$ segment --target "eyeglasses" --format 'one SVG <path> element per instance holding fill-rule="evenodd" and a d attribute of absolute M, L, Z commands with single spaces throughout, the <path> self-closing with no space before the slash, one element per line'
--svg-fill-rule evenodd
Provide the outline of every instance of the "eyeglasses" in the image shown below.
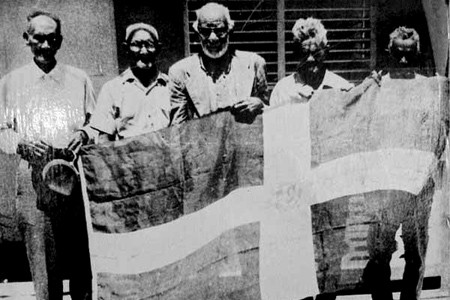
<path fill-rule="evenodd" d="M 311 56 L 316 60 L 323 60 L 326 54 L 325 51 L 326 50 L 320 49 L 313 51 L 303 49 L 299 51 L 299 56 L 301 60 L 305 60 L 309 58 Z"/>
<path fill-rule="evenodd" d="M 56 44 L 60 37 L 56 34 L 52 34 L 54 33 L 46 35 L 42 34 L 38 34 L 32 35 L 30 36 L 31 40 L 31 42 L 42 44 L 43 44 L 46 40 L 48 44 Z"/>
<path fill-rule="evenodd" d="M 408 61 L 412 61 L 419 58 L 418 52 L 416 47 L 412 48 L 404 49 L 401 50 L 396 47 L 393 47 L 391 50 L 391 54 L 394 58 L 398 59 L 402 59 L 403 57 Z"/>
<path fill-rule="evenodd" d="M 200 35 L 206 38 L 210 36 L 213 31 L 217 37 L 221 38 L 228 34 L 228 28 L 226 27 L 218 27 L 214 28 L 206 27 L 198 27 L 198 31 Z"/>
<path fill-rule="evenodd" d="M 134 42 L 129 45 L 131 51 L 136 52 L 140 51 L 143 47 L 144 48 L 149 52 L 154 52 L 156 51 L 156 47 L 154 44 L 147 42 Z"/>

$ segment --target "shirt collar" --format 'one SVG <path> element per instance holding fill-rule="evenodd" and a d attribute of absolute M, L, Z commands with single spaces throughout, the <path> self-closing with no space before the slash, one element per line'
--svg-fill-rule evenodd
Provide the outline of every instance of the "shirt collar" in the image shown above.
<path fill-rule="evenodd" d="M 229 48 L 229 50 L 228 51 L 231 57 L 231 58 L 228 65 L 226 71 L 223 73 L 227 74 L 230 72 L 232 63 L 236 54 L 235 50 L 233 48 Z M 197 53 L 199 65 L 201 70 L 203 70 L 207 75 L 212 76 L 206 69 L 203 63 L 202 55 L 204 54 L 199 53 L 198 55 Z"/>
<path fill-rule="evenodd" d="M 35 81 L 36 81 L 43 78 L 49 78 L 59 83 L 63 82 L 64 74 L 63 70 L 60 64 L 56 63 L 55 67 L 48 73 L 46 73 L 40 69 L 34 61 L 31 63 L 31 67 L 30 74 Z"/>

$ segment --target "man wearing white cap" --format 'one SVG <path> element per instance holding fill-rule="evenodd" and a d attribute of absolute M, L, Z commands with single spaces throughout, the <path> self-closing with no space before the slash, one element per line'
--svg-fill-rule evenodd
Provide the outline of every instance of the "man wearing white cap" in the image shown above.
<path fill-rule="evenodd" d="M 83 129 L 83 137 L 80 142 L 84 144 L 98 136 L 98 142 L 110 141 L 134 136 L 157 130 L 168 126 L 169 122 L 170 107 L 169 92 L 167 85 L 168 77 L 159 71 L 155 61 L 161 47 L 157 30 L 151 25 L 143 23 L 135 23 L 126 28 L 125 40 L 124 45 L 131 60 L 131 66 L 117 77 L 104 84 L 98 97 L 97 103 L 88 128 Z"/>

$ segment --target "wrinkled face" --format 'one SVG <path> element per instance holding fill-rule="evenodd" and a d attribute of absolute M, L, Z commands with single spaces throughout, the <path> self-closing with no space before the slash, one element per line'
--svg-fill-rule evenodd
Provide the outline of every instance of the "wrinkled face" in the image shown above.
<path fill-rule="evenodd" d="M 414 41 L 410 40 L 395 39 L 392 46 L 391 51 L 391 55 L 395 58 L 398 63 L 405 66 L 405 67 L 414 62 L 418 59 L 418 54 L 417 45 Z"/>
<path fill-rule="evenodd" d="M 130 40 L 128 45 L 131 56 L 132 62 L 131 68 L 147 69 L 151 69 L 155 64 L 156 55 L 157 49 L 157 42 L 148 31 L 144 30 L 137 30 L 133 35 Z"/>
<path fill-rule="evenodd" d="M 304 72 L 312 74 L 316 74 L 322 69 L 325 58 L 326 53 L 324 49 L 315 43 L 310 41 L 311 40 L 306 40 L 301 43 L 301 48 L 299 52 L 299 60 L 300 70 L 304 71 Z"/>
<path fill-rule="evenodd" d="M 55 56 L 61 45 L 62 37 L 56 33 L 57 23 L 52 19 L 47 16 L 41 15 L 34 18 L 30 22 L 31 31 L 24 34 L 24 38 L 27 40 L 27 44 L 30 46 L 31 50 L 34 55 L 34 59 L 39 62 L 47 63 L 55 60 Z"/>
<path fill-rule="evenodd" d="M 199 19 L 198 28 L 198 32 L 204 54 L 212 59 L 216 59 L 221 57 L 227 52 L 229 43 L 229 32 L 228 27 L 226 23 L 225 17 L 218 15 L 213 14 L 215 13 L 211 13 Z"/>

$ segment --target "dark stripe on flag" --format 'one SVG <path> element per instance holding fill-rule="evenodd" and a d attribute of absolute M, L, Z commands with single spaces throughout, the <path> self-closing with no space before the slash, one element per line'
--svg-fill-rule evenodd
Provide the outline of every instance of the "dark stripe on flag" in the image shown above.
<path fill-rule="evenodd" d="M 430 179 L 419 195 L 397 190 L 381 190 L 342 197 L 311 206 L 314 244 L 318 283 L 321 292 L 333 292 L 360 287 L 363 282 L 364 272 L 370 273 L 367 264 L 370 258 L 380 257 L 389 258 L 397 249 L 395 235 L 401 223 L 403 236 L 412 243 L 404 246 L 411 252 L 417 250 L 417 253 L 424 261 L 428 239 L 428 220 L 434 193 L 434 181 Z"/>
<path fill-rule="evenodd" d="M 98 273 L 99 299 L 157 299 L 161 300 L 172 299 L 234 299 L 238 300 L 245 299 L 253 300 L 261 298 L 259 283 L 259 250 L 260 228 L 259 223 L 251 223 L 234 228 L 224 233 L 203 247 L 179 261 L 156 270 L 137 274 L 122 274 Z"/>
<path fill-rule="evenodd" d="M 366 277 L 373 281 L 372 263 L 383 265 L 388 264 L 396 248 L 395 235 L 401 224 L 406 248 L 415 261 L 424 261 L 428 239 L 428 220 L 434 193 L 433 162 L 423 166 L 419 162 L 403 157 L 397 157 L 397 161 L 378 166 L 377 162 L 387 161 L 396 153 L 415 153 L 416 157 L 431 155 L 439 157 L 444 149 L 445 134 L 448 121 L 448 98 L 443 97 L 448 89 L 447 79 L 438 77 L 403 80 L 384 77 L 379 85 L 370 79 L 348 93 L 332 90 L 321 91 L 311 103 L 311 167 L 319 169 L 334 165 L 335 179 L 330 178 L 328 190 L 346 174 L 339 174 L 343 161 L 361 163 L 348 169 L 359 174 L 352 179 L 357 182 L 347 182 L 343 187 L 359 186 L 364 193 L 350 194 L 312 206 L 312 217 L 315 255 L 320 292 L 332 292 L 360 286 Z M 411 186 L 420 192 L 416 195 L 404 190 L 394 190 L 390 187 L 406 179 L 411 181 Z M 414 176 L 408 177 L 419 165 L 424 177 L 413 184 Z M 383 182 L 387 186 L 370 189 L 378 182 Z"/>
<path fill-rule="evenodd" d="M 228 112 L 224 112 L 144 135 L 107 144 L 90 146 L 83 149 L 82 158 L 89 197 L 92 204 L 92 221 L 95 229 L 104 232 L 126 232 L 161 224 L 198 210 L 220 199 L 239 187 L 259 185 L 263 183 L 263 151 L 262 118 L 258 117 L 252 125 L 235 122 L 233 116 Z"/>

